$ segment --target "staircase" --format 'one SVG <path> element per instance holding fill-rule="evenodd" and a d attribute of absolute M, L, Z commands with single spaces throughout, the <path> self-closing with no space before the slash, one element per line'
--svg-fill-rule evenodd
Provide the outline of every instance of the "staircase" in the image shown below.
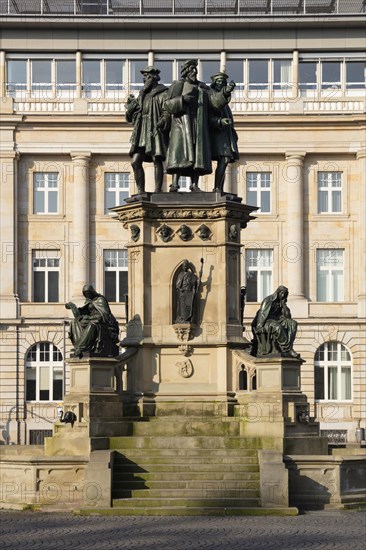
<path fill-rule="evenodd" d="M 256 438 L 246 438 L 239 435 L 240 426 L 234 417 L 209 421 L 189 421 L 175 417 L 167 419 L 151 419 L 146 422 L 126 422 L 124 428 L 126 433 L 133 434 L 110 439 L 110 448 L 115 450 L 113 473 L 113 513 L 123 515 L 236 515 L 252 513 L 261 507 L 259 469 L 257 450 L 260 445 L 260 440 Z"/>

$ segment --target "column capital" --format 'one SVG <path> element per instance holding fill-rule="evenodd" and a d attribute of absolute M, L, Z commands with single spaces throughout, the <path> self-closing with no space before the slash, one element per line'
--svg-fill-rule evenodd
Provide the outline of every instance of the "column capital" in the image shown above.
<path fill-rule="evenodd" d="M 20 158 L 20 154 L 18 151 L 10 150 L 0 150 L 0 158 L 3 159 L 7 159 L 14 160 L 18 161 Z"/>
<path fill-rule="evenodd" d="M 366 146 L 362 146 L 356 153 L 356 156 L 357 160 L 362 159 L 366 157 Z"/>
<path fill-rule="evenodd" d="M 90 161 L 91 157 L 91 152 L 81 151 L 73 151 L 69 153 L 73 161 L 79 161 L 87 163 Z"/>
<path fill-rule="evenodd" d="M 286 160 L 296 160 L 300 162 L 303 162 L 306 156 L 306 151 L 293 150 L 293 151 L 290 150 L 285 152 L 285 156 Z"/>

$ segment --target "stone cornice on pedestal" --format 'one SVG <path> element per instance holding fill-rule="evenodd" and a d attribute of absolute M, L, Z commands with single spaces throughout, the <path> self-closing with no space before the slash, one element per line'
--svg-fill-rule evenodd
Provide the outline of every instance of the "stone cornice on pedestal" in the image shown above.
<path fill-rule="evenodd" d="M 214 220 L 226 218 L 241 221 L 241 227 L 244 228 L 249 221 L 256 218 L 250 214 L 255 211 L 255 207 L 244 205 L 233 195 L 225 195 L 217 197 L 217 193 L 194 193 L 189 205 L 182 209 L 182 203 L 177 200 L 177 193 L 172 194 L 166 193 L 164 194 L 148 194 L 141 196 L 136 196 L 125 205 L 116 207 L 110 210 L 116 214 L 116 218 L 126 227 L 129 222 L 134 221 L 141 220 L 145 218 L 159 220 Z"/>

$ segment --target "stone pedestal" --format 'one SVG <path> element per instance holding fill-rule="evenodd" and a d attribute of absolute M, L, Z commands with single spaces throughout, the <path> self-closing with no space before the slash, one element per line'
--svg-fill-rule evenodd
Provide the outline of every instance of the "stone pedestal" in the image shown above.
<path fill-rule="evenodd" d="M 57 422 L 54 427 L 54 437 L 46 439 L 45 450 L 48 455 L 60 454 L 81 455 L 88 455 L 92 450 L 108 448 L 108 437 L 119 435 L 121 419 L 131 410 L 126 411 L 126 407 L 131 406 L 132 400 L 127 391 L 122 388 L 121 384 L 122 368 L 123 362 L 116 358 L 85 357 L 68 359 L 68 367 L 70 374 L 70 388 L 64 399 L 64 412 L 69 411 L 73 412 L 77 419 L 74 425 Z"/>
<path fill-rule="evenodd" d="M 238 405 L 235 406 L 235 416 L 247 420 L 243 424 L 243 436 L 262 437 L 266 441 L 265 446 L 279 450 L 285 453 L 300 454 L 327 454 L 327 438 L 319 438 L 319 424 L 310 418 L 307 397 L 301 391 L 301 360 L 291 358 L 277 357 L 255 358 L 243 350 L 235 350 L 236 371 L 245 373 L 242 379 L 246 381 L 246 388 L 241 388 L 237 393 Z"/>
<path fill-rule="evenodd" d="M 217 409 L 228 415 L 227 405 L 232 401 L 231 346 L 245 343 L 240 316 L 240 259 L 241 251 L 240 230 L 246 226 L 254 209 L 243 204 L 236 196 L 217 193 L 160 193 L 135 196 L 126 205 L 112 209 L 129 233 L 129 322 L 124 347 L 140 345 L 140 351 L 129 367 L 129 388 L 137 395 L 142 395 L 142 413 L 147 414 L 181 413 L 202 415 L 202 406 L 207 414 L 217 414 Z M 203 271 L 192 322 L 176 324 L 176 293 L 175 280 L 185 258 L 189 261 L 198 276 L 203 261 Z"/>

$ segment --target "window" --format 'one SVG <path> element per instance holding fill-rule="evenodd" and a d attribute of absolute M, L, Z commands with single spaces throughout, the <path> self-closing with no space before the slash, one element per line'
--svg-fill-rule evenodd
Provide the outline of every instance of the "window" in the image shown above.
<path fill-rule="evenodd" d="M 109 210 L 107 209 L 125 204 L 125 200 L 129 197 L 130 192 L 129 181 L 130 175 L 127 171 L 126 173 L 105 173 L 105 213 L 108 214 Z"/>
<path fill-rule="evenodd" d="M 33 302 L 59 302 L 59 251 L 53 250 L 40 250 L 38 251 L 33 251 Z"/>
<path fill-rule="evenodd" d="M 124 89 L 124 82 L 125 62 L 121 60 L 106 60 L 105 64 L 105 68 L 106 78 L 105 76 L 106 84 L 106 92 L 120 91 Z"/>
<path fill-rule="evenodd" d="M 246 298 L 247 302 L 260 302 L 272 292 L 272 274 L 273 254 L 273 250 L 269 249 L 257 249 L 253 250 L 246 250 L 245 254 L 246 276 L 246 290 L 247 288 Z"/>
<path fill-rule="evenodd" d="M 46 342 L 40 342 L 31 347 L 26 356 L 26 362 L 25 367 L 26 373 L 26 401 L 58 401 L 63 399 L 63 359 L 61 351 L 53 344 Z"/>
<path fill-rule="evenodd" d="M 173 61 L 171 60 L 156 60 L 156 67 L 161 71 L 160 73 L 161 83 L 166 84 L 164 85 L 169 85 L 172 83 L 173 79 Z"/>
<path fill-rule="evenodd" d="M 100 60 L 83 60 L 82 67 L 82 86 L 83 92 L 86 97 L 94 97 L 96 92 L 101 90 L 101 79 Z"/>
<path fill-rule="evenodd" d="M 180 176 L 179 181 L 179 191 L 182 192 L 188 192 L 190 187 L 191 181 L 190 177 L 186 176 Z"/>
<path fill-rule="evenodd" d="M 318 172 L 318 213 L 338 213 L 342 212 L 342 176 L 341 172 Z"/>
<path fill-rule="evenodd" d="M 211 84 L 211 76 L 212 76 L 220 71 L 220 61 L 218 60 L 201 60 L 201 80 L 207 84 Z"/>
<path fill-rule="evenodd" d="M 143 84 L 141 70 L 144 69 L 147 64 L 147 59 L 139 60 L 130 60 L 130 92 L 137 91 L 143 88 Z"/>
<path fill-rule="evenodd" d="M 268 90 L 268 60 L 249 60 L 249 90 Z"/>
<path fill-rule="evenodd" d="M 271 173 L 267 172 L 248 172 L 246 176 L 246 203 L 250 205 L 257 206 L 260 208 L 259 212 L 264 213 L 271 213 Z"/>
<path fill-rule="evenodd" d="M 316 352 L 314 361 L 315 373 L 315 400 L 332 400 L 343 401 L 352 399 L 352 360 L 351 355 L 347 348 L 339 342 L 327 342 L 320 346 Z"/>
<path fill-rule="evenodd" d="M 42 95 L 42 91 L 52 90 L 52 59 L 46 60 L 32 60 L 32 91 L 40 92 Z"/>
<path fill-rule="evenodd" d="M 33 209 L 35 214 L 54 214 L 58 212 L 58 173 L 52 172 L 36 172 L 33 176 L 33 181 L 34 197 L 33 201 L 34 207 Z"/>
<path fill-rule="evenodd" d="M 104 250 L 104 293 L 107 300 L 113 302 L 125 302 L 125 295 L 128 291 L 128 259 L 127 250 Z"/>
<path fill-rule="evenodd" d="M 299 65 L 299 69 L 298 78 L 299 88 L 301 91 L 306 90 L 317 90 L 317 70 L 318 64 L 315 62 L 302 62 L 300 61 Z"/>
<path fill-rule="evenodd" d="M 68 92 L 76 90 L 76 64 L 74 60 L 56 60 L 56 88 L 58 93 Z"/>
<path fill-rule="evenodd" d="M 338 302 L 343 301 L 344 289 L 344 250 L 338 249 L 317 249 L 317 301 L 322 302 Z"/>
<path fill-rule="evenodd" d="M 236 87 L 234 93 L 238 90 L 243 89 L 244 85 L 244 60 L 237 60 L 233 59 L 226 62 L 226 72 L 229 77 L 229 81 L 232 80 L 236 83 Z"/>
<path fill-rule="evenodd" d="M 355 89 L 365 89 L 366 67 L 366 63 L 363 61 L 346 61 L 346 90 Z"/>
<path fill-rule="evenodd" d="M 288 60 L 273 60 L 273 90 L 279 90 L 283 89 L 292 88 L 292 62 L 289 58 Z"/>
<path fill-rule="evenodd" d="M 27 60 L 11 60 L 7 61 L 7 90 L 10 96 L 16 93 L 15 92 L 27 89 Z"/>
<path fill-rule="evenodd" d="M 340 89 L 341 83 L 341 63 L 338 61 L 323 61 L 321 65 L 322 67 L 322 82 L 321 86 L 322 90 L 331 88 L 332 89 Z"/>

